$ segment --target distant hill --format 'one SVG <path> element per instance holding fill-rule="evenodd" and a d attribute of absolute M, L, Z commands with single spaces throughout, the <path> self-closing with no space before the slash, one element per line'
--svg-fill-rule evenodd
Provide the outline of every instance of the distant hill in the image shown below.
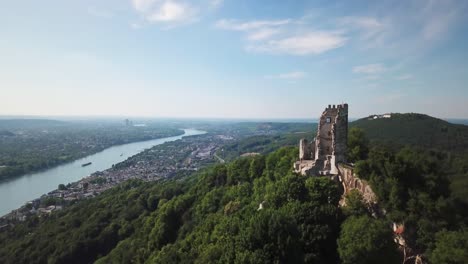
<path fill-rule="evenodd" d="M 54 126 L 60 126 L 65 125 L 68 123 L 66 122 L 61 121 L 46 119 L 0 119 L 0 129 L 25 129 L 42 128 Z"/>
<path fill-rule="evenodd" d="M 450 123 L 446 121 L 423 114 L 411 113 L 401 114 L 395 113 L 389 118 L 380 118 L 374 119 L 373 116 L 360 119 L 350 123 L 350 127 L 358 127 L 363 129 L 370 140 L 401 145 L 413 145 L 428 148 L 434 148 L 453 151 L 464 151 L 468 149 L 468 126 Z"/>
<path fill-rule="evenodd" d="M 468 119 L 454 118 L 449 118 L 451 119 L 446 119 L 446 121 L 447 121 L 454 124 L 459 124 L 468 125 Z"/>
<path fill-rule="evenodd" d="M 10 136 L 15 136 L 15 134 L 9 131 L 5 130 L 0 130 L 0 137 L 3 136 L 9 137 Z"/>

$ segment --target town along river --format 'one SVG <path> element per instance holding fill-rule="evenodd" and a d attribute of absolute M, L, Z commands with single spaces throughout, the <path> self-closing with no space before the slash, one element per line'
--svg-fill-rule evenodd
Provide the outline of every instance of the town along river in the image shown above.
<path fill-rule="evenodd" d="M 40 172 L 28 174 L 9 180 L 0 182 L 0 217 L 8 213 L 12 210 L 19 208 L 27 202 L 36 198 L 57 188 L 59 184 L 65 184 L 77 181 L 89 175 L 94 172 L 108 169 L 114 164 L 121 162 L 134 155 L 139 153 L 148 148 L 168 142 L 177 140 L 187 136 L 199 135 L 207 132 L 191 129 L 184 129 L 184 134 L 182 135 L 132 143 L 110 147 L 100 152 L 72 162 Z M 84 166 L 83 165 L 91 162 L 91 164 Z"/>

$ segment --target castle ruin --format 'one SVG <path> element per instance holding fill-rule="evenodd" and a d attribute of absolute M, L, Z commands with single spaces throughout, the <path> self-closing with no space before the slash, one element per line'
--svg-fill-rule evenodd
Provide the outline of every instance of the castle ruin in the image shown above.
<path fill-rule="evenodd" d="M 370 207 L 374 206 L 377 200 L 376 196 L 367 181 L 361 179 L 355 174 L 353 165 L 346 162 L 347 143 L 348 131 L 348 104 L 344 103 L 336 106 L 329 105 L 323 112 L 318 123 L 317 135 L 311 143 L 306 139 L 301 139 L 299 145 L 299 160 L 294 163 L 294 171 L 302 175 L 311 176 L 331 176 L 331 178 L 340 182 L 343 186 L 343 197 L 351 191 L 356 190 L 363 194 L 363 199 Z M 340 204 L 344 205 L 346 199 L 343 198 Z"/>
<path fill-rule="evenodd" d="M 299 160 L 294 165 L 295 172 L 305 175 L 339 175 L 338 164 L 346 162 L 347 141 L 348 131 L 348 103 L 337 105 L 329 105 L 322 114 L 318 123 L 317 135 L 311 143 L 306 139 L 301 139 L 299 149 Z"/>
<path fill-rule="evenodd" d="M 317 135 L 311 143 L 306 139 L 301 139 L 299 143 L 299 160 L 294 163 L 294 171 L 302 175 L 309 176 L 330 176 L 330 178 L 341 183 L 343 193 L 339 202 L 339 206 L 346 206 L 346 197 L 351 191 L 356 190 L 362 195 L 362 200 L 375 218 L 384 213 L 377 205 L 377 196 L 373 191 L 370 184 L 365 180 L 359 178 L 355 173 L 353 164 L 348 164 L 346 160 L 348 129 L 348 104 L 344 103 L 336 106 L 329 105 L 323 112 L 318 123 Z M 404 263 L 419 263 L 423 263 L 420 255 L 416 254 L 407 246 L 403 235 L 404 229 L 404 225 L 395 223 L 393 228 L 395 241 L 404 255 Z M 386 114 L 381 118 L 387 118 L 391 115 Z"/>

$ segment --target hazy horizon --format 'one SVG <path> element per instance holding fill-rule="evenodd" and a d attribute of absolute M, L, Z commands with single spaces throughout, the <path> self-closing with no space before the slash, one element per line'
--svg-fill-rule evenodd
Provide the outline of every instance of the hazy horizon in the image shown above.
<path fill-rule="evenodd" d="M 51 0 L 44 2 L 31 1 L 7 2 L 0 11 L 1 32 L 0 53 L 0 89 L 1 95 L 0 116 L 101 116 L 154 118 L 272 120 L 316 118 L 328 104 L 349 103 L 349 116 L 356 118 L 385 113 L 421 113 L 444 119 L 468 119 L 468 66 L 468 33 L 468 1 L 436 1 L 411 0 L 407 1 L 286 1 L 260 2 L 241 0 L 141 0 L 65 1 Z"/>
<path fill-rule="evenodd" d="M 72 122 L 75 121 L 99 121 L 99 120 L 115 122 L 121 122 L 128 119 L 134 122 L 160 121 L 166 122 L 187 121 L 219 122 L 257 122 L 302 123 L 317 123 L 320 117 L 300 118 L 238 118 L 194 117 L 161 117 L 115 116 L 60 116 L 62 115 L 50 116 L 24 115 L 18 116 L 0 115 L 0 120 L 35 119 L 41 120 L 42 119 L 47 120 L 68 121 Z M 459 124 L 468 125 L 468 118 L 443 118 L 435 117 L 454 124 Z M 370 116 L 370 115 L 362 117 L 349 117 L 349 121 L 352 122 Z M 381 113 L 373 113 L 376 114 L 383 114 Z"/>

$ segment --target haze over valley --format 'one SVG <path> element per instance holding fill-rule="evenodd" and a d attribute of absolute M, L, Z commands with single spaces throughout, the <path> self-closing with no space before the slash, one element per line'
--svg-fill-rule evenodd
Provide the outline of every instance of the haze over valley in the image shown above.
<path fill-rule="evenodd" d="M 130 0 L 74 1 L 7 1 L 0 10 L 0 115 L 0 263 L 341 263 L 468 264 L 468 62 L 468 2 L 455 0 L 361 1 Z"/>

